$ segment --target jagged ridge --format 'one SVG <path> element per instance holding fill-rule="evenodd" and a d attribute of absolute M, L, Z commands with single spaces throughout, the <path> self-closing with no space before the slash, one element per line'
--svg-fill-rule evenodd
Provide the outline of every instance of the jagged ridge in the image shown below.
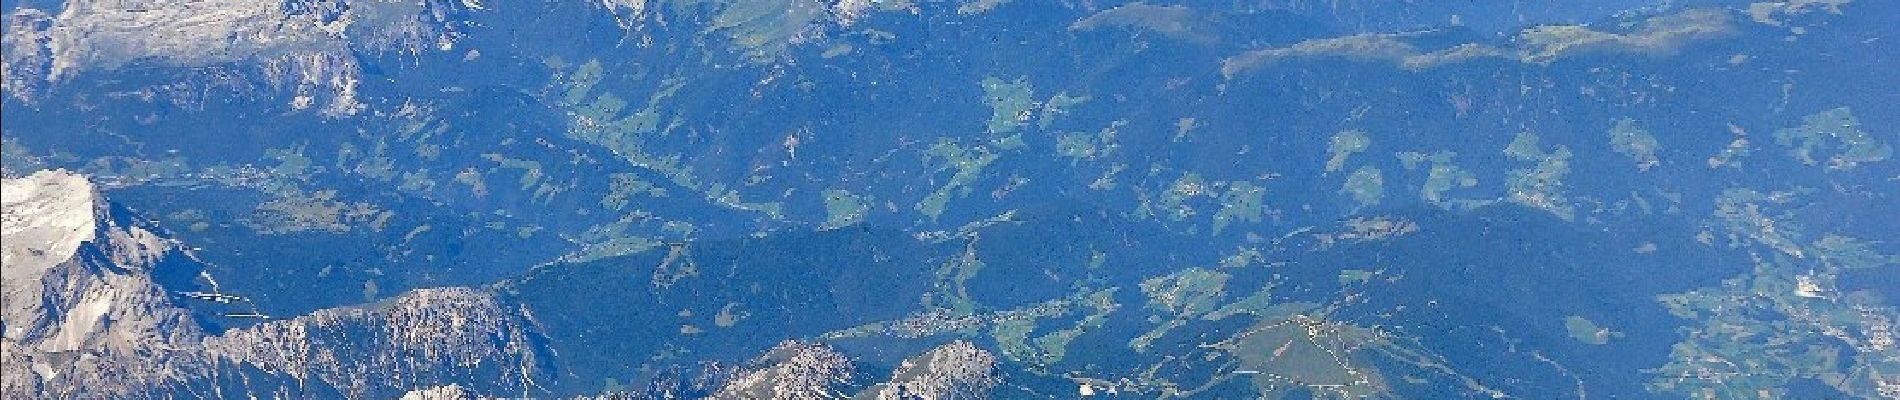
<path fill-rule="evenodd" d="M 44 171 L 4 182 L 4 206 L 0 214 L 4 259 L 1 351 L 7 368 L 0 370 L 0 394 L 8 398 L 129 398 L 222 397 L 227 393 L 267 393 L 338 394 L 356 398 L 391 398 L 408 390 L 446 384 L 495 395 L 526 395 L 542 377 L 544 349 L 535 343 L 535 325 L 525 311 L 506 306 L 488 291 L 465 288 L 424 289 L 368 306 L 323 310 L 309 315 L 216 334 L 206 332 L 180 302 L 179 292 L 153 281 L 153 272 L 164 263 L 192 256 L 161 230 L 108 203 L 86 179 L 66 171 Z"/>
<path fill-rule="evenodd" d="M 116 69 L 130 64 L 148 62 L 183 68 L 229 68 L 263 77 L 270 86 L 294 89 L 293 107 L 308 108 L 322 101 L 326 114 L 352 114 L 363 107 L 354 97 L 362 72 L 354 51 L 377 53 L 391 51 L 418 53 L 429 48 L 450 49 L 460 36 L 453 15 L 472 7 L 468 4 L 435 0 L 383 0 L 361 1 L 327 0 L 263 1 L 245 0 L 68 0 L 56 16 L 34 9 L 20 9 L 6 16 L 5 50 L 0 67 L 7 92 L 19 99 L 32 103 L 53 85 L 87 71 Z"/>

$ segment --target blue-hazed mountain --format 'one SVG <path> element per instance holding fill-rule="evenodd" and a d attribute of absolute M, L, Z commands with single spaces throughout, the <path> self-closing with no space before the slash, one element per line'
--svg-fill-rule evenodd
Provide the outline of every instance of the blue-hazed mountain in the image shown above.
<path fill-rule="evenodd" d="M 243 393 L 271 393 L 291 397 L 502 396 L 541 396 L 561 378 L 552 374 L 558 352 L 546 347 L 551 339 L 526 305 L 515 305 L 486 290 L 467 288 L 421 289 L 363 306 L 320 310 L 308 315 L 277 319 L 238 308 L 246 299 L 222 293 L 190 249 L 130 210 L 104 200 L 86 178 L 57 169 L 5 180 L 4 235 L 6 309 L 3 321 L 7 397 L 220 398 Z M 850 360 L 826 346 L 786 342 L 751 364 L 722 371 L 728 378 L 706 382 L 728 398 L 757 398 L 746 393 L 787 392 L 781 398 L 809 397 L 851 377 Z M 996 381 L 990 376 L 995 358 L 966 342 L 955 342 L 906 362 L 895 380 L 876 389 L 892 393 L 960 393 L 967 398 L 981 397 Z M 245 328 L 220 329 L 212 320 L 235 318 L 266 320 Z M 603 339 L 638 340 L 649 335 L 625 330 L 595 334 Z M 165 281 L 157 277 L 195 271 L 191 280 Z M 747 319 L 730 313 L 750 313 L 727 305 L 723 319 Z M 576 347 L 573 356 L 586 358 L 585 348 Z M 693 275 L 690 257 L 680 265 Z M 730 327 L 734 322 L 714 322 L 714 326 Z M 573 341 L 561 336 L 564 350 Z"/>
<path fill-rule="evenodd" d="M 1895 119 L 1894 1 L 1800 0 L 1418 2 L 1399 0 L 1267 1 L 754 0 L 442 1 L 5 0 L 0 174 L 7 175 L 7 349 L 10 396 L 564 397 L 1381 398 L 1397 397 L 1884 398 L 1900 393 L 1893 210 Z"/>

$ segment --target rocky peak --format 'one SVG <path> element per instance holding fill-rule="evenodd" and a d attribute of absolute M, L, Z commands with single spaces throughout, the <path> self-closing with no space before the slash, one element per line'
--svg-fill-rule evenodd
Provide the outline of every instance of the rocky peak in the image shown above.
<path fill-rule="evenodd" d="M 183 70 L 217 69 L 254 76 L 272 87 L 293 89 L 292 107 L 300 109 L 323 103 L 323 112 L 350 115 L 361 108 L 354 95 L 363 75 L 357 53 L 401 52 L 413 54 L 432 49 L 450 50 L 459 36 L 457 14 L 472 7 L 460 2 L 433 0 L 382 0 L 360 1 L 320 0 L 270 1 L 240 0 L 67 0 L 56 15 L 25 7 L 7 14 L 4 57 L 5 87 L 14 97 L 31 103 L 51 85 L 90 71 L 109 71 L 136 64 L 179 68 Z"/>
<path fill-rule="evenodd" d="M 960 340 L 939 346 L 929 351 L 904 360 L 887 381 L 855 397 L 861 399 L 978 399 L 989 398 L 990 391 L 999 381 L 996 372 L 997 357 L 967 341 Z"/>
<path fill-rule="evenodd" d="M 847 356 L 829 346 L 822 344 L 788 340 L 781 343 L 749 363 L 750 365 L 711 397 L 717 399 L 771 399 L 782 400 L 825 399 L 842 397 L 842 391 L 852 378 L 855 367 Z"/>
<path fill-rule="evenodd" d="M 202 333 L 188 311 L 174 305 L 166 291 L 151 280 L 150 272 L 160 259 L 174 253 L 175 245 L 121 210 L 115 211 L 86 179 L 67 171 L 41 171 L 22 178 L 4 180 L 0 193 L 0 252 L 5 256 L 0 278 L 0 294 L 5 300 L 0 312 L 7 366 L 17 366 L 0 371 L 6 378 L 0 394 L 47 394 L 39 387 L 89 391 L 101 394 L 122 394 L 168 380 L 177 372 L 163 360 L 175 350 L 172 344 L 194 342 Z"/>
<path fill-rule="evenodd" d="M 545 355 L 532 338 L 538 335 L 526 313 L 508 307 L 489 292 L 470 288 L 419 289 L 369 306 L 329 309 L 289 320 L 275 321 L 209 338 L 203 343 L 208 354 L 234 366 L 253 367 L 291 378 L 288 382 L 311 387 L 285 387 L 285 391 L 311 391 L 315 386 L 354 398 L 387 398 L 404 396 L 406 390 L 446 384 L 455 385 L 457 391 L 476 391 L 492 395 L 524 396 L 539 383 Z M 270 392 L 278 388 L 251 388 Z"/>
<path fill-rule="evenodd" d="M 25 282 L 45 274 L 46 270 L 71 258 L 82 244 L 94 238 L 101 209 L 97 203 L 97 194 L 91 184 L 78 175 L 62 170 L 38 172 L 22 178 L 5 180 L 0 186 L 0 234 L 7 238 L 3 249 L 4 272 L 8 283 Z"/>
<path fill-rule="evenodd" d="M 315 397 L 394 398 L 409 390 L 444 385 L 493 395 L 526 396 L 537 385 L 545 352 L 532 339 L 539 336 L 528 313 L 498 300 L 490 291 L 466 288 L 420 289 L 377 304 L 325 310 L 292 319 L 270 321 L 220 334 L 206 332 L 183 301 L 228 302 L 242 299 L 216 292 L 183 291 L 154 282 L 154 271 L 197 262 L 179 243 L 164 237 L 164 232 L 125 209 L 111 204 L 82 176 L 57 169 L 3 180 L 4 207 L 0 211 L 0 253 L 4 254 L 0 316 L 0 365 L 0 398 L 76 398 L 217 397 L 219 392 L 292 393 Z"/>
<path fill-rule="evenodd" d="M 472 395 L 459 385 L 451 384 L 450 385 L 440 386 L 424 389 L 411 390 L 403 395 L 400 400 L 460 400 L 473 398 Z"/>

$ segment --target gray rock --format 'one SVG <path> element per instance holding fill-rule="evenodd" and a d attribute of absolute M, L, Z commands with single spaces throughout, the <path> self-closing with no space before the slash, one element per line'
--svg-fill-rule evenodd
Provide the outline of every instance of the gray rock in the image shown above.
<path fill-rule="evenodd" d="M 183 68 L 231 68 L 263 77 L 272 86 L 295 90 L 291 105 L 300 108 L 315 106 L 321 100 L 326 114 L 351 114 L 362 108 L 354 96 L 362 71 L 353 51 L 418 53 L 433 48 L 448 50 L 460 36 L 450 15 L 468 5 L 438 0 L 380 0 L 358 1 L 324 0 L 278 1 L 230 0 L 68 0 L 56 17 L 34 9 L 20 9 L 8 15 L 3 62 L 7 90 L 24 101 L 32 101 L 45 87 L 89 71 L 114 70 L 136 62 Z"/>
<path fill-rule="evenodd" d="M 370 306 L 321 310 L 308 316 L 262 324 L 204 340 L 205 352 L 222 366 L 257 368 L 293 378 L 293 382 L 316 384 L 353 398 L 385 398 L 401 396 L 409 389 L 451 384 L 495 395 L 526 395 L 542 377 L 538 364 L 544 356 L 530 340 L 532 323 L 485 291 L 467 288 L 420 289 Z M 310 390 L 295 385 L 273 388 L 250 388 L 276 390 Z"/>
<path fill-rule="evenodd" d="M 893 373 L 889 380 L 860 394 L 855 398 L 884 400 L 907 399 L 947 400 L 952 399 L 986 399 L 999 380 L 995 373 L 997 357 L 967 341 L 960 340 L 939 346 L 925 353 L 906 359 Z"/>
<path fill-rule="evenodd" d="M 779 344 L 751 362 L 749 367 L 735 377 L 711 397 L 715 399 L 763 399 L 786 400 L 826 399 L 842 397 L 843 388 L 853 376 L 854 366 L 845 355 L 826 345 L 788 340 Z"/>
<path fill-rule="evenodd" d="M 98 194 L 85 179 L 66 171 L 42 171 L 20 179 L 6 179 L 1 189 L 0 223 L 0 294 L 6 298 L 0 314 L 5 336 L 0 339 L 8 368 L 0 369 L 0 393 L 9 398 L 124 396 L 183 379 L 203 360 L 188 348 L 203 335 L 186 310 L 173 305 L 167 293 L 151 280 L 150 271 L 163 257 L 177 257 L 175 242 L 157 236 L 151 228 L 110 214 Z"/>
<path fill-rule="evenodd" d="M 472 399 L 474 397 L 459 385 L 451 384 L 452 385 L 441 386 L 425 389 L 412 390 L 403 395 L 399 400 L 455 400 Z"/>
<path fill-rule="evenodd" d="M 310 315 L 217 333 L 204 332 L 189 310 L 177 304 L 183 297 L 153 281 L 153 268 L 176 257 L 191 257 L 182 245 L 161 235 L 163 231 L 120 209 L 114 210 L 83 177 L 64 171 L 41 171 L 22 178 L 4 180 L 0 224 L 0 286 L 5 302 L 0 308 L 0 356 L 8 367 L 0 369 L 0 395 L 6 398 L 137 398 L 228 397 L 242 394 L 301 397 L 395 398 L 413 390 L 452 384 L 457 390 L 505 396 L 529 396 L 537 388 L 548 352 L 534 343 L 535 325 L 526 311 L 505 304 L 488 291 L 466 288 L 422 289 L 367 306 L 321 310 Z"/>

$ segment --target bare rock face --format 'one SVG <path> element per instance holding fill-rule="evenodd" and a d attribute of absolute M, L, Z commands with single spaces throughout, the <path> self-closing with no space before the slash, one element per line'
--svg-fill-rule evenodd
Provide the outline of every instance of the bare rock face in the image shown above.
<path fill-rule="evenodd" d="M 403 395 L 399 400 L 461 400 L 474 398 L 474 397 L 459 385 L 451 384 L 445 386 L 441 386 L 425 389 L 412 390 Z"/>
<path fill-rule="evenodd" d="M 10 94 L 28 103 L 35 101 L 50 79 L 51 42 L 46 33 L 53 24 L 53 17 L 43 11 L 34 9 L 23 9 L 4 16 L 4 35 L 0 37 L 0 87 Z"/>
<path fill-rule="evenodd" d="M 264 76 L 272 86 L 292 88 L 296 92 L 291 104 L 302 109 L 323 100 L 325 113 L 351 114 L 361 107 L 353 97 L 362 72 L 352 51 L 375 53 L 391 51 L 417 53 L 430 48 L 450 49 L 459 35 L 450 15 L 469 7 L 463 3 L 434 0 L 379 0 L 357 1 L 327 0 L 260 1 L 250 0 L 68 0 L 56 17 L 39 10 L 23 9 L 8 14 L 4 56 L 6 89 L 16 97 L 29 102 L 46 87 L 84 72 L 116 69 L 136 62 L 186 68 L 229 68 Z"/>
<path fill-rule="evenodd" d="M 122 208 L 113 208 L 84 177 L 63 171 L 42 171 L 19 179 L 4 179 L 0 212 L 0 301 L 0 363 L 0 398 L 138 398 L 227 397 L 267 393 L 296 397 L 395 398 L 410 390 L 442 385 L 499 396 L 527 396 L 541 377 L 545 351 L 531 339 L 538 336 L 527 312 L 505 305 L 490 292 L 466 288 L 424 289 L 368 306 L 323 310 L 306 316 L 217 333 L 205 332 L 189 310 L 178 305 L 182 294 L 153 281 L 154 267 L 189 256 L 182 246 Z"/>
<path fill-rule="evenodd" d="M 744 399 L 831 399 L 886 400 L 907 399 L 942 400 L 991 398 L 992 390 L 1002 381 L 997 374 L 998 357 L 968 341 L 951 342 L 905 359 L 886 380 L 868 387 L 854 385 L 858 372 L 849 356 L 825 344 L 788 339 L 742 365 L 724 366 L 712 363 L 692 382 L 673 381 L 652 387 L 643 392 L 609 391 L 596 399 L 662 399 L 685 398 Z"/>
<path fill-rule="evenodd" d="M 538 366 L 540 354 L 531 343 L 531 322 L 498 302 L 489 292 L 466 288 L 421 289 L 371 306 L 322 310 L 310 315 L 233 331 L 205 340 L 206 353 L 223 363 L 256 368 L 293 379 L 287 382 L 314 382 L 352 398 L 386 398 L 402 396 L 407 389 L 454 383 L 459 391 L 468 386 L 493 395 L 525 395 L 541 377 Z M 250 388 L 254 391 L 307 391 L 312 389 L 286 383 L 277 388 Z"/>
<path fill-rule="evenodd" d="M 44 171 L 19 179 L 6 179 L 0 191 L 0 252 L 5 253 L 0 272 L 0 295 L 5 299 L 0 311 L 6 367 L 0 369 L 0 393 L 9 398 L 70 397 L 84 394 L 123 396 L 187 377 L 191 369 L 177 368 L 199 360 L 192 351 L 176 345 L 193 343 L 203 335 L 187 311 L 172 304 L 168 294 L 150 279 L 151 268 L 165 257 L 181 257 L 176 244 L 155 234 L 152 228 L 111 212 L 88 181 L 66 171 Z"/>
<path fill-rule="evenodd" d="M 711 397 L 717 399 L 763 399 L 786 400 L 829 399 L 843 397 L 842 390 L 853 376 L 854 366 L 845 355 L 826 345 L 786 340 L 750 362 L 750 366 L 740 373 Z"/>
<path fill-rule="evenodd" d="M 870 398 L 882 400 L 915 399 L 947 400 L 952 399 L 985 399 L 1000 380 L 995 374 L 997 357 L 967 341 L 957 341 L 934 348 L 925 353 L 906 359 L 893 373 L 891 379 L 861 394 L 856 398 Z"/>

